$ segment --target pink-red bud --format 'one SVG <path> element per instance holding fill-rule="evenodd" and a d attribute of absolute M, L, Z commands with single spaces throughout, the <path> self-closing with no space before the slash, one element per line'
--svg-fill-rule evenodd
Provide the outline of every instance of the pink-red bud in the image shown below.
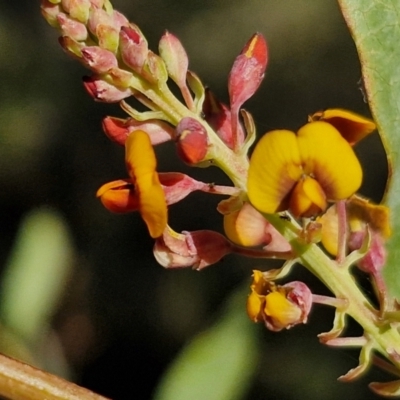
<path fill-rule="evenodd" d="M 99 78 L 95 77 L 83 77 L 83 83 L 86 90 L 96 101 L 111 103 L 118 102 L 132 95 L 132 91 L 129 89 L 120 89 Z"/>
<path fill-rule="evenodd" d="M 109 138 L 119 144 L 124 145 L 126 140 L 130 133 L 138 129 L 146 132 L 150 137 L 152 145 L 156 145 L 170 140 L 175 133 L 173 128 L 166 123 L 160 120 L 156 120 L 138 121 L 131 118 L 125 119 L 126 120 L 113 117 L 105 117 L 102 123 L 103 129 Z"/>
<path fill-rule="evenodd" d="M 138 27 L 134 24 L 130 24 L 130 26 L 122 26 L 119 34 L 120 40 L 120 49 L 122 58 L 125 63 L 136 72 L 141 73 L 144 64 L 147 58 L 148 54 L 148 46 L 147 41 Z"/>
<path fill-rule="evenodd" d="M 59 28 L 59 24 L 57 18 L 57 16 L 61 13 L 61 9 L 59 5 L 54 3 L 47 0 L 42 0 L 41 3 L 41 12 L 43 16 L 50 25 L 55 28 Z"/>
<path fill-rule="evenodd" d="M 56 16 L 63 36 L 67 36 L 71 37 L 74 41 L 84 41 L 87 39 L 88 33 L 85 25 L 82 23 L 70 18 L 64 13 L 60 13 Z"/>
<path fill-rule="evenodd" d="M 202 124 L 193 118 L 185 117 L 179 123 L 176 128 L 177 138 L 177 151 L 180 158 L 186 163 L 190 165 L 196 164 L 204 160 L 207 154 L 208 148 L 208 138 L 206 130 Z"/>
<path fill-rule="evenodd" d="M 266 41 L 261 34 L 257 33 L 249 40 L 238 57 L 235 60 L 229 76 L 228 84 L 231 106 L 231 108 L 237 110 L 248 99 L 255 93 L 262 81 L 267 64 L 268 58 L 268 53 Z"/>
<path fill-rule="evenodd" d="M 167 30 L 162 37 L 159 43 L 159 53 L 161 57 L 164 61 L 169 75 L 174 82 L 181 88 L 186 86 L 186 77 L 189 63 L 188 58 L 186 52 L 178 38 L 172 34 L 171 35 Z"/>
<path fill-rule="evenodd" d="M 111 51 L 103 49 L 98 46 L 89 46 L 82 48 L 82 59 L 85 64 L 93 71 L 98 74 L 107 73 L 110 69 L 118 66 L 118 62 L 115 56 Z"/>

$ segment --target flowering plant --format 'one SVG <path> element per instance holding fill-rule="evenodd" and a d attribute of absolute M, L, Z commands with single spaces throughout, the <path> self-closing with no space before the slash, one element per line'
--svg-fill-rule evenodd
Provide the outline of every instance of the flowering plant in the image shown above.
<path fill-rule="evenodd" d="M 97 196 L 107 210 L 118 213 L 139 212 L 154 242 L 154 257 L 164 267 L 170 269 L 190 267 L 199 270 L 216 263 L 229 253 L 260 259 L 259 268 L 253 271 L 247 305 L 249 319 L 273 331 L 288 329 L 307 322 L 313 304 L 318 303 L 334 308 L 335 316 L 332 329 L 319 335 L 320 342 L 332 346 L 360 347 L 359 365 L 339 379 L 349 381 L 361 375 L 374 362 L 398 375 L 400 367 L 400 347 L 398 295 L 384 274 L 389 267 L 393 268 L 396 255 L 396 232 L 392 233 L 393 211 L 398 205 L 392 188 L 384 204 L 375 204 L 357 193 L 363 181 L 363 168 L 353 148 L 358 142 L 378 129 L 391 139 L 385 118 L 380 118 L 379 102 L 374 103 L 372 93 L 379 92 L 379 80 L 369 68 L 368 52 L 363 50 L 364 42 L 358 43 L 363 59 L 364 77 L 376 123 L 370 119 L 340 108 L 319 110 L 305 118 L 305 123 L 296 131 L 281 129 L 265 133 L 250 152 L 256 138 L 256 128 L 251 114 L 241 107 L 255 94 L 264 77 L 268 62 L 268 47 L 264 38 L 259 32 L 252 36 L 234 61 L 228 80 L 229 104 L 222 103 L 188 67 L 189 63 L 185 49 L 177 37 L 167 31 L 160 39 L 158 55 L 149 49 L 146 38 L 138 27 L 113 8 L 109 0 L 41 0 L 41 11 L 49 24 L 61 32 L 60 43 L 66 53 L 86 66 L 93 75 L 84 78 L 84 88 L 97 101 L 120 104 L 128 116 L 124 119 L 108 116 L 103 119 L 103 131 L 113 141 L 125 148 L 126 177 L 105 184 L 98 189 Z M 223 196 L 218 206 L 225 234 L 208 230 L 175 232 L 168 222 L 168 208 L 196 191 Z M 182 172 L 159 172 L 154 147 L 168 141 L 174 142 L 178 158 L 191 167 L 219 167 L 233 183 L 229 186 L 200 181 Z M 298 281 L 281 282 L 292 270 L 304 266 L 321 280 L 333 294 L 329 297 L 314 293 L 305 283 Z M 368 275 L 375 291 L 373 300 L 360 288 L 354 277 L 354 266 Z M 370 384 L 376 394 L 400 395 L 400 381 Z M 359 337 L 344 337 L 347 316 L 353 318 L 364 331 Z M 268 258 L 285 260 L 281 269 L 269 269 Z M 147 111 L 139 111 L 127 102 L 132 97 L 146 107 Z M 348 10 L 347 22 L 356 32 L 360 27 Z M 342 1 L 344 10 L 351 9 L 353 1 Z M 178 88 L 179 96 L 171 90 L 172 82 Z M 396 164 L 395 155 L 387 154 Z M 394 171 L 392 181 L 398 177 Z"/>

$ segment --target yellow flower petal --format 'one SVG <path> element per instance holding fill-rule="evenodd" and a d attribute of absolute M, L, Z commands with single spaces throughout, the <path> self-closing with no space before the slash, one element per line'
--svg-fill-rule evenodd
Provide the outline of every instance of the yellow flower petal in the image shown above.
<path fill-rule="evenodd" d="M 156 159 L 152 145 L 149 136 L 143 131 L 138 130 L 131 133 L 127 139 L 125 144 L 126 152 L 126 162 L 128 171 L 135 185 L 139 198 L 139 210 L 143 219 L 147 225 L 151 237 L 155 238 L 161 236 L 167 225 L 167 207 L 165 195 L 156 172 Z"/>
<path fill-rule="evenodd" d="M 265 301 L 264 297 L 263 296 L 259 296 L 256 292 L 252 291 L 247 300 L 247 305 L 246 307 L 247 313 L 250 319 L 254 322 L 259 322 L 263 321 L 262 311 Z"/>
<path fill-rule="evenodd" d="M 292 324 L 299 321 L 301 317 L 301 312 L 300 308 L 288 300 L 283 293 L 276 291 L 268 294 L 265 299 L 266 301 L 264 309 L 265 314 L 270 317 L 284 327 L 287 327 Z"/>
<path fill-rule="evenodd" d="M 99 197 L 103 205 L 109 210 L 113 212 L 120 213 L 124 213 L 133 211 L 137 211 L 139 207 L 139 203 L 137 194 L 134 186 L 130 180 L 117 180 L 105 184 L 100 187 L 96 193 L 96 197 Z"/>
<path fill-rule="evenodd" d="M 321 241 L 325 249 L 332 255 L 336 256 L 338 251 L 338 218 L 337 211 L 335 203 L 320 217 L 316 220 L 322 225 L 321 232 Z"/>
<path fill-rule="evenodd" d="M 334 126 L 347 141 L 352 145 L 365 137 L 376 129 L 375 123 L 371 120 L 355 113 L 341 109 L 326 109 L 328 110 L 317 112 L 310 117 L 310 121 L 324 121 L 329 123 Z"/>
<path fill-rule="evenodd" d="M 302 174 L 301 161 L 296 136 L 293 132 L 285 130 L 278 130 L 267 133 L 263 136 L 257 144 L 251 157 L 248 179 L 248 195 L 251 202 L 255 208 L 261 212 L 270 213 L 286 209 L 288 200 L 287 196 L 296 183 L 300 178 Z"/>
<path fill-rule="evenodd" d="M 349 144 L 332 125 L 322 121 L 307 123 L 298 132 L 298 144 L 302 163 L 305 173 L 315 178 L 321 186 L 328 200 L 339 200 L 348 198 L 358 190 L 362 182 L 362 170 L 359 162 L 353 150 Z"/>
<path fill-rule="evenodd" d="M 327 203 L 325 194 L 318 182 L 314 179 L 308 176 L 306 176 L 299 181 L 292 192 L 290 200 L 290 204 L 289 208 L 295 217 L 310 217 L 315 215 L 326 209 Z"/>
<path fill-rule="evenodd" d="M 387 206 L 374 204 L 359 196 L 352 196 L 347 203 L 348 204 L 349 222 L 352 230 L 357 230 L 354 225 L 359 221 L 363 221 L 364 225 L 367 224 L 372 230 L 380 233 L 385 239 L 391 236 L 391 232 L 389 208 Z"/>
<path fill-rule="evenodd" d="M 266 228 L 268 223 L 264 217 L 252 206 L 248 203 L 244 203 L 240 210 L 237 210 L 224 216 L 224 230 L 227 237 L 233 242 L 242 246 L 251 247 L 260 245 L 266 242 Z"/>

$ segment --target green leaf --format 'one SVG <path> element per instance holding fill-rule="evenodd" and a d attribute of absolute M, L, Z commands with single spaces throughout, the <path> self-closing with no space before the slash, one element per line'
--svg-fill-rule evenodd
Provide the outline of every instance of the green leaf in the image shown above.
<path fill-rule="evenodd" d="M 211 328 L 200 334 L 187 344 L 181 353 L 175 360 L 164 376 L 155 396 L 154 400 L 229 400 L 242 399 L 258 366 L 259 345 L 256 326 L 250 322 L 245 313 L 245 297 L 242 290 L 229 301 L 226 310 L 221 319 L 214 324 Z"/>
<path fill-rule="evenodd" d="M 58 305 L 61 293 L 71 266 L 73 251 L 69 233 L 62 218 L 55 212 L 48 210 L 36 210 L 25 217 L 21 224 L 14 247 L 4 274 L 1 292 L 1 303 L 0 314 L 4 324 L 22 337 L 29 343 L 35 343 L 46 328 L 50 318 Z"/>
<path fill-rule="evenodd" d="M 400 146 L 400 1 L 359 0 L 339 0 L 342 11 L 354 39 L 359 55 L 362 67 L 363 78 L 371 110 L 383 141 L 391 167 L 391 176 L 384 202 L 390 207 L 393 233 L 387 245 L 388 251 L 388 260 L 385 269 L 385 278 L 390 294 L 400 300 L 400 159 L 399 154 Z"/>

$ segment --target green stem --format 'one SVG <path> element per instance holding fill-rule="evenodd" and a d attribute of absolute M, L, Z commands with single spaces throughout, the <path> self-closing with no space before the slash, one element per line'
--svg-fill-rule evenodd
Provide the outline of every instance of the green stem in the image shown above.
<path fill-rule="evenodd" d="M 400 370 L 400 335 L 398 331 L 388 323 L 385 323 L 379 319 L 379 313 L 371 304 L 357 285 L 348 268 L 341 268 L 337 262 L 333 260 L 316 244 L 310 244 L 306 245 L 299 240 L 298 235 L 298 226 L 290 222 L 283 220 L 278 215 L 266 215 L 267 219 L 281 232 L 290 243 L 299 258 L 300 263 L 308 269 L 324 283 L 332 292 L 336 298 L 347 300 L 348 304 L 345 312 L 363 327 L 366 337 L 375 344 L 372 345 L 377 351 L 386 357 Z"/>

